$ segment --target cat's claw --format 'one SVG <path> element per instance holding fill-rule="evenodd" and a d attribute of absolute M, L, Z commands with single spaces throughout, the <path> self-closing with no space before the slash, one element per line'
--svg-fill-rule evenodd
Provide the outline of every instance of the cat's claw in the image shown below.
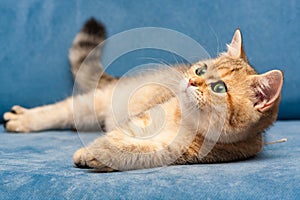
<path fill-rule="evenodd" d="M 81 148 L 75 152 L 73 156 L 73 161 L 76 167 L 81 168 L 85 168 L 94 169 L 100 172 L 109 172 L 116 171 L 116 170 L 107 166 L 100 162 L 95 158 L 90 150 L 86 148 Z"/>
<path fill-rule="evenodd" d="M 26 116 L 26 112 L 29 110 L 19 106 L 13 106 L 10 112 L 9 112 L 4 113 L 3 117 L 4 119 L 4 127 L 7 131 L 12 132 L 30 132 L 31 130 L 28 125 L 29 125 L 29 118 L 27 114 Z"/>

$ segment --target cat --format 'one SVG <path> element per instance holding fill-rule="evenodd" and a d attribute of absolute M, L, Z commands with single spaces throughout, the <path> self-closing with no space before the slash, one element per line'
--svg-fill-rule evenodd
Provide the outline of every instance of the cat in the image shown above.
<path fill-rule="evenodd" d="M 31 132 L 52 129 L 62 129 L 69 128 L 84 131 L 99 131 L 99 127 L 104 127 L 107 133 L 97 139 L 89 145 L 76 151 L 73 156 L 74 165 L 80 168 L 90 168 L 103 172 L 120 171 L 159 167 L 170 165 L 227 162 L 246 159 L 257 155 L 263 148 L 263 133 L 276 120 L 277 116 L 283 79 L 283 73 L 279 70 L 273 70 L 259 75 L 249 63 L 243 48 L 241 31 L 237 28 L 226 51 L 212 59 L 202 60 L 191 65 L 185 64 L 177 65 L 172 68 L 164 67 L 133 76 L 118 78 L 112 77 L 103 71 L 100 64 L 101 48 L 98 44 L 106 39 L 105 27 L 93 18 L 86 22 L 82 29 L 75 38 L 69 54 L 73 74 L 76 78 L 75 83 L 78 90 L 78 94 L 55 104 L 28 109 L 18 106 L 13 106 L 10 112 L 4 114 L 6 130 L 10 132 Z M 101 73 L 101 80 L 97 80 Z"/>

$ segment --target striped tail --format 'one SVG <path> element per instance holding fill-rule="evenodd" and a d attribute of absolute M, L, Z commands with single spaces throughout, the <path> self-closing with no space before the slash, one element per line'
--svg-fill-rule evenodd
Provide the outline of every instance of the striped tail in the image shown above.
<path fill-rule="evenodd" d="M 104 72 L 100 62 L 102 47 L 101 43 L 106 39 L 106 31 L 104 25 L 92 18 L 86 22 L 81 30 L 74 39 L 73 44 L 69 52 L 69 57 L 71 65 L 71 70 L 74 76 L 76 86 L 80 93 L 84 93 L 96 88 L 97 87 L 101 87 L 106 83 L 104 82 L 109 82 L 115 79 Z"/>

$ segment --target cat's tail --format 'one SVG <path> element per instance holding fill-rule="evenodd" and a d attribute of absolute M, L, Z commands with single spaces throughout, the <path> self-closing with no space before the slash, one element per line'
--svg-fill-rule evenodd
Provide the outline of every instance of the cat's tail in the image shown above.
<path fill-rule="evenodd" d="M 77 35 L 74 40 L 69 52 L 69 57 L 71 65 L 71 70 L 74 76 L 77 89 L 82 93 L 87 92 L 98 87 L 105 85 L 105 83 L 109 82 L 115 79 L 104 72 L 102 67 L 100 63 L 100 59 L 102 51 L 102 47 L 101 43 L 106 39 L 106 31 L 104 25 L 100 22 L 92 18 L 86 22 L 81 30 Z"/>

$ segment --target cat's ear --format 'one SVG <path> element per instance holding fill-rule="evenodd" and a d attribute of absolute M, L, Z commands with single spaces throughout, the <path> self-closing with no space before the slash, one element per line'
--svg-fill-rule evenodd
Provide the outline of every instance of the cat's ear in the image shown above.
<path fill-rule="evenodd" d="M 283 83 L 283 73 L 279 70 L 273 70 L 266 73 L 259 75 L 253 75 L 252 79 L 252 83 L 251 86 L 254 92 L 255 98 L 254 107 L 258 110 L 262 112 L 263 112 L 269 109 L 276 101 L 280 96 L 281 91 Z"/>
<path fill-rule="evenodd" d="M 227 50 L 226 55 L 235 58 L 241 58 L 245 60 L 247 63 L 247 59 L 246 55 L 244 51 L 242 39 L 242 35 L 240 29 L 237 29 L 235 32 L 231 42 L 229 45 L 227 43 Z"/>

